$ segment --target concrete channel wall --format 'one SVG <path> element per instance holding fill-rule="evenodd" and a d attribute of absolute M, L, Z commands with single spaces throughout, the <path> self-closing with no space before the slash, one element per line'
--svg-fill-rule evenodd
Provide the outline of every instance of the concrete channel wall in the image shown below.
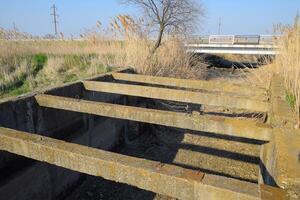
<path fill-rule="evenodd" d="M 127 122 L 120 120 L 108 118 L 98 117 L 86 114 L 48 109 L 39 107 L 35 101 L 34 93 L 18 98 L 14 98 L 0 102 L 0 126 L 59 139 L 87 146 L 109 150 L 115 147 L 118 143 L 121 133 L 125 128 Z M 85 176 L 79 173 L 69 170 L 44 163 L 35 161 L 1 151 L 0 154 L 0 197 L 4 197 L 8 200 L 14 200 L 56 199 L 61 196 L 78 183 Z M 76 82 L 55 88 L 53 88 L 40 92 L 43 93 L 61 96 L 121 104 L 126 103 L 126 99 L 124 96 L 99 93 L 85 91 L 81 82 Z M 108 81 L 113 78 L 108 74 L 90 79 L 95 80 Z M 124 72 L 132 72 L 129 68 L 121 71 Z"/>
<path fill-rule="evenodd" d="M 260 158 L 261 158 L 259 183 L 279 187 L 285 189 L 291 199 L 300 199 L 300 131 L 295 128 L 297 118 L 285 99 L 285 90 L 283 86 L 283 80 L 278 76 L 274 76 L 272 81 L 270 90 L 271 92 L 271 104 L 272 106 L 269 115 L 269 122 L 273 128 L 272 138 L 271 138 L 270 142 L 262 146 Z"/>
<path fill-rule="evenodd" d="M 22 97 L 5 100 L 0 102 L 0 127 L 4 127 L 45 136 L 50 138 L 37 137 L 23 138 L 21 134 L 6 142 L 8 138 L 2 137 L 4 149 L 10 152 L 17 152 L 13 149 L 18 149 L 17 154 L 48 162 L 53 164 L 52 160 L 55 155 L 58 162 L 54 164 L 97 176 L 105 177 L 114 181 L 130 184 L 140 188 L 184 199 L 189 195 L 189 199 L 218 199 L 222 196 L 227 199 L 239 199 L 246 195 L 251 199 L 273 199 L 274 195 L 284 191 L 267 186 L 269 185 L 276 186 L 286 189 L 292 198 L 298 199 L 300 170 L 299 133 L 294 128 L 295 118 L 285 101 L 285 96 L 281 80 L 275 77 L 271 85 L 271 105 L 268 124 L 262 124 L 268 126 L 268 136 L 261 150 L 260 176 L 259 185 L 213 175 L 202 173 L 188 171 L 187 175 L 192 179 L 192 181 L 184 176 L 172 176 L 172 169 L 180 169 L 174 166 L 165 167 L 159 163 L 146 160 L 141 161 L 134 158 L 124 158 L 114 155 L 113 163 L 118 167 L 114 168 L 122 171 L 111 171 L 110 165 L 104 165 L 93 162 L 98 159 L 103 163 L 112 163 L 107 157 L 111 158 L 112 154 L 108 155 L 102 151 L 105 159 L 101 159 L 91 154 L 92 148 L 86 149 L 69 143 L 68 159 L 62 155 L 65 149 L 60 146 L 55 146 L 56 142 L 52 138 L 105 150 L 111 150 L 118 145 L 122 135 L 127 139 L 126 133 L 128 129 L 129 120 L 138 121 L 137 118 L 125 118 L 129 115 L 141 114 L 142 107 L 148 107 L 146 99 L 102 92 L 86 91 L 82 82 L 77 82 L 38 92 L 45 99 L 49 101 L 51 95 L 72 98 L 78 109 L 69 112 L 66 104 L 60 104 L 60 109 L 53 109 L 58 101 L 52 101 L 52 106 L 38 107 L 36 92 Z M 22 199 L 29 200 L 42 199 L 49 200 L 62 198 L 85 177 L 83 174 L 42 162 L 36 161 L 0 151 L 0 198 L 17 200 Z M 85 100 L 113 103 L 112 109 L 105 109 L 108 107 L 98 107 L 97 111 L 109 112 L 109 114 L 98 116 L 87 114 L 75 113 L 83 110 L 85 104 L 78 104 L 80 98 L 81 102 Z M 198 120 L 208 127 L 229 121 L 227 120 L 215 118 L 203 122 L 203 117 L 198 116 Z M 115 107 L 127 107 L 119 105 L 138 106 L 132 112 L 123 116 L 110 114 L 115 113 L 120 114 L 121 109 Z M 263 127 L 246 122 L 247 128 L 240 132 L 249 131 L 261 135 L 258 130 Z M 113 82 L 113 77 L 110 73 L 89 80 Z M 158 179 L 165 185 L 168 191 L 156 189 Z M 236 127 L 245 126 L 239 121 L 233 121 L 230 132 Z M 87 113 L 95 114 L 95 103 L 91 102 Z M 77 155 L 85 153 L 76 160 L 72 160 L 77 148 Z M 175 120 L 169 117 L 170 122 L 177 121 L 183 124 L 182 120 Z M 133 73 L 131 69 L 126 69 L 121 72 Z M 90 166 L 98 166 L 97 170 L 92 171 Z M 71 166 L 63 161 L 70 159 Z M 175 180 L 179 181 L 175 185 L 169 184 Z M 216 131 L 222 133 L 224 126 Z M 185 186 L 185 191 L 186 196 L 182 194 L 182 190 Z M 79 158 L 83 159 L 87 162 L 78 162 Z M 187 127 L 180 126 L 179 128 L 191 128 L 191 124 Z M 123 179 L 118 176 L 114 174 L 123 174 Z M 112 119 L 108 117 L 120 118 L 125 120 Z M 153 122 L 149 118 L 145 123 Z M 187 123 L 190 123 L 191 119 L 187 117 Z M 172 113 L 168 116 L 180 115 Z M 179 183 L 178 190 L 174 186 Z M 54 150 L 52 154 L 47 151 Z M 125 174 L 130 174 L 129 179 Z M 160 122 L 156 124 L 166 125 Z M 96 154 L 100 156 L 100 150 Z M 159 113 L 166 113 L 164 110 Z M 39 142 L 39 146 L 34 145 Z M 100 171 L 104 171 L 101 176 Z"/>

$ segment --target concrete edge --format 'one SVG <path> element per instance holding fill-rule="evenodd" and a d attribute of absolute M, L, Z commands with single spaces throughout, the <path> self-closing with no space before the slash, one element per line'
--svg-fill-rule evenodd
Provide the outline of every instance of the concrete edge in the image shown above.
<path fill-rule="evenodd" d="M 82 84 L 82 81 L 92 81 L 92 80 L 106 76 L 112 76 L 113 73 L 122 73 L 128 70 L 133 72 L 133 68 L 127 67 L 123 68 L 117 68 L 115 71 L 109 72 L 104 73 L 96 75 L 92 77 L 84 79 L 80 79 L 72 82 L 62 84 L 58 84 L 53 86 L 43 88 L 31 91 L 27 93 L 17 96 L 7 97 L 0 99 L 0 104 L 8 102 L 12 102 L 25 99 L 31 97 L 32 97 L 38 94 L 42 94 L 50 91 L 64 87 L 70 86 L 76 84 Z"/>

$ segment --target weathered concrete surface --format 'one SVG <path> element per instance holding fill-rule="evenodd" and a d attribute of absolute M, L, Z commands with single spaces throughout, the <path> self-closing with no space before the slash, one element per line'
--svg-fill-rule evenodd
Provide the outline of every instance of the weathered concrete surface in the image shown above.
<path fill-rule="evenodd" d="M 287 194 L 284 190 L 281 190 L 275 187 L 273 187 L 266 185 L 260 184 L 260 196 L 262 200 L 276 200 L 283 199 L 288 200 L 289 198 Z"/>
<path fill-rule="evenodd" d="M 240 95 L 244 95 L 251 96 L 252 98 L 256 97 L 258 99 L 262 99 L 267 100 L 268 93 L 265 89 L 261 88 L 246 86 L 236 84 L 232 84 L 227 82 L 215 81 L 192 80 L 172 78 L 162 77 L 158 77 L 142 75 L 138 75 L 122 73 L 112 73 L 114 79 L 133 82 L 152 84 L 177 87 L 202 90 L 223 92 L 236 93 Z"/>
<path fill-rule="evenodd" d="M 275 130 L 274 135 L 275 148 L 276 162 L 275 160 L 277 170 L 276 171 L 275 179 L 279 186 L 283 188 L 288 190 L 291 196 L 295 198 L 300 198 L 300 131 L 286 130 Z"/>
<path fill-rule="evenodd" d="M 60 139 L 87 146 L 92 145 L 97 148 L 110 149 L 116 146 L 120 138 L 121 130 L 126 123 L 119 120 L 112 119 L 108 121 L 95 117 L 91 118 L 87 115 L 79 113 L 42 108 L 37 105 L 34 97 L 35 92 L 19 97 L 0 100 L 0 126 Z M 34 183 L 36 182 L 45 188 L 49 186 L 50 190 L 46 192 L 54 199 L 65 192 L 79 180 L 84 176 L 80 173 L 58 167 L 51 165 L 47 165 L 47 167 L 42 167 L 42 171 L 36 169 L 36 164 L 32 163 L 34 165 L 25 167 L 23 164 L 29 160 L 20 156 L 2 151 L 0 151 L 0 170 L 7 178 L 2 178 L 0 182 L 0 198 L 10 199 L 22 199 L 26 200 L 39 199 L 47 199 L 36 196 L 40 192 L 43 196 L 43 191 Z M 100 95 L 85 91 L 82 82 L 78 82 L 66 84 L 59 87 L 49 88 L 42 91 L 49 94 L 75 98 L 83 98 L 93 100 L 104 100 L 108 102 L 115 102 L 119 103 L 123 101 L 122 95 Z M 105 81 L 110 81 L 113 77 L 108 73 L 93 78 L 90 80 Z M 25 185 L 27 193 L 22 193 L 26 190 L 16 189 L 20 185 Z M 14 198 L 6 191 L 14 192 Z M 29 179 L 35 182 L 28 184 Z M 48 179 L 42 177 L 50 176 Z M 18 168 L 13 170 L 10 168 Z M 33 178 L 38 176 L 41 178 Z M 9 194 L 6 196 L 1 194 Z"/>
<path fill-rule="evenodd" d="M 96 176 L 100 176 L 106 179 L 128 184 L 136 186 L 140 188 L 177 198 L 190 200 L 199 199 L 259 199 L 259 189 L 256 184 L 248 183 L 217 176 L 207 175 L 197 171 L 188 170 L 183 168 L 137 158 L 130 157 L 82 146 L 28 133 L 5 128 L 0 128 L 0 149 L 30 158 L 50 163 L 62 167 L 74 170 L 80 172 Z M 279 190 L 274 188 L 274 195 Z"/>
<path fill-rule="evenodd" d="M 43 107 L 53 108 L 98 115 L 108 117 L 131 120 L 135 121 L 155 124 L 187 129 L 199 131 L 203 131 L 234 136 L 267 141 L 269 140 L 272 129 L 268 125 L 256 122 L 243 120 L 238 120 L 229 118 L 212 116 L 212 117 L 196 115 L 198 116 L 191 115 L 191 116 L 184 113 L 180 113 L 174 112 L 134 107 L 106 103 L 102 103 L 75 99 L 55 96 L 47 95 L 37 95 L 36 98 L 38 104 Z"/>
<path fill-rule="evenodd" d="M 272 125 L 274 127 L 283 128 L 283 127 L 291 129 L 293 129 L 297 123 L 295 114 L 293 113 L 291 108 L 286 101 L 286 92 L 284 87 L 284 83 L 283 79 L 279 76 L 275 75 L 272 80 L 271 85 L 271 90 L 270 88 L 271 94 L 271 107 L 269 115 L 269 121 Z"/>
<path fill-rule="evenodd" d="M 222 156 L 208 154 L 206 153 L 183 149 L 178 149 L 175 157 L 174 158 L 173 163 L 181 165 L 190 167 L 208 169 L 214 172 L 218 172 L 221 174 L 229 175 L 232 177 L 249 181 L 253 181 L 253 182 L 257 180 L 258 168 L 257 164 L 243 161 L 236 159 L 235 158 L 234 163 L 231 158 L 221 157 Z M 242 175 L 239 178 L 239 175 L 235 174 L 237 172 L 236 167 Z M 214 162 L 217 165 L 213 165 Z M 218 151 L 218 149 L 215 150 Z"/>
<path fill-rule="evenodd" d="M 273 185 L 277 185 L 282 188 L 287 190 L 291 198 L 297 199 L 300 198 L 300 132 L 291 129 L 282 130 L 284 129 L 275 129 L 273 138 L 270 143 L 264 146 L 264 150 L 262 153 L 262 157 L 264 161 L 265 168 L 264 173 L 265 178 L 264 183 Z"/>
<path fill-rule="evenodd" d="M 37 163 L 24 169 L 8 178 L 8 182 L 0 183 L 0 196 L 5 197 L 5 199 L 26 199 L 30 200 L 35 199 L 56 199 L 57 196 L 65 193 L 70 188 L 76 185 L 79 179 L 83 177 L 81 173 L 58 167 L 53 165 L 49 165 L 41 163 Z M 124 123 L 119 120 L 108 119 L 100 122 L 102 123 L 89 124 L 90 131 L 86 132 L 80 132 L 70 135 L 70 137 L 65 139 L 74 143 L 87 146 L 91 145 L 95 147 L 108 150 L 116 146 L 120 136 L 121 131 L 119 130 L 123 128 Z M 41 186 L 46 185 L 47 187 L 40 188 L 36 186 L 36 182 Z M 24 189 L 20 190 L 15 190 L 21 185 Z M 43 198 L 44 192 L 47 192 L 47 197 Z M 31 180 L 34 184 L 28 184 Z M 64 136 L 64 133 L 60 134 Z"/>
<path fill-rule="evenodd" d="M 251 110 L 259 112 L 265 112 L 269 111 L 269 103 L 266 101 L 253 100 L 249 98 L 234 97 L 229 94 L 226 95 L 218 93 L 198 92 L 189 91 L 172 89 L 153 87 L 134 85 L 123 84 L 103 82 L 89 81 L 83 81 L 84 86 L 87 90 L 94 91 L 110 93 L 126 95 L 158 99 L 174 101 L 190 103 L 197 104 L 201 104 L 213 106 L 218 106 L 232 108 L 240 109 Z"/>
<path fill-rule="evenodd" d="M 148 147 L 145 155 L 158 161 L 160 157 L 165 158 L 164 160 L 169 160 L 173 163 L 179 164 L 179 166 L 184 166 L 191 167 L 194 169 L 200 169 L 204 171 L 208 171 L 215 174 L 235 178 L 240 180 L 244 180 L 256 182 L 258 180 L 259 168 L 259 154 L 261 145 L 256 143 L 248 143 L 253 142 L 245 139 L 236 141 L 232 140 L 233 138 L 218 135 L 212 135 L 210 138 L 210 134 L 204 133 L 203 134 L 198 132 L 188 133 L 170 128 L 157 127 L 151 132 L 154 132 L 157 140 L 150 140 L 149 143 L 155 143 L 155 141 L 160 144 L 159 146 L 155 145 Z M 143 146 L 147 146 L 146 142 L 143 141 Z"/>
<path fill-rule="evenodd" d="M 287 103 L 285 99 L 285 93 L 283 81 L 277 74 L 273 78 L 271 85 L 271 101 L 272 105 L 269 117 L 269 122 L 274 128 L 270 142 L 264 145 L 261 150 L 261 176 L 259 182 L 276 186 L 286 189 L 292 199 L 300 199 L 300 132 L 294 128 L 297 122 L 296 117 Z"/>
<path fill-rule="evenodd" d="M 80 144 L 93 146 L 106 149 L 110 149 L 116 145 L 123 125 L 122 120 L 109 119 L 90 115 L 60 110 L 43 108 L 38 106 L 34 97 L 30 96 L 15 99 L 0 103 L 0 125 L 2 126 L 29 132 L 58 138 Z M 0 185 L 0 197 L 4 197 L 7 199 L 47 199 L 49 194 L 53 200 L 60 193 L 67 189 L 80 177 L 80 173 L 57 167 L 47 165 L 42 163 L 41 171 L 34 165 L 22 170 L 18 173 L 13 175 L 11 179 L 1 180 Z M 257 185 L 243 182 L 221 177 L 211 178 L 211 175 L 205 175 L 201 182 L 194 183 L 201 186 L 194 186 L 194 198 L 207 199 L 207 197 L 219 199 L 227 198 L 232 199 L 239 197 L 241 199 L 256 199 L 259 195 L 257 191 Z M 245 135 L 253 134 L 254 130 L 258 130 L 255 134 L 257 138 L 266 137 L 262 140 L 270 140 L 270 127 L 257 123 L 240 122 L 232 121 L 227 118 L 201 118 L 201 116 L 188 115 L 182 114 L 183 117 L 179 117 L 170 119 L 176 121 L 175 124 L 179 124 L 181 119 L 185 119 L 186 126 L 198 122 L 197 120 L 204 120 L 202 126 L 207 129 L 214 131 L 225 128 L 228 133 L 248 132 Z M 78 82 L 75 87 L 71 84 L 65 87 L 46 91 L 45 92 L 52 95 L 58 95 L 78 99 L 82 98 L 90 100 L 120 103 L 118 99 L 120 95 L 116 96 L 104 95 L 95 92 L 84 91 L 83 85 Z M 42 147 L 32 146 L 27 144 L 34 144 L 30 140 L 20 141 L 20 136 L 13 139 L 0 140 L 0 145 L 2 141 L 10 148 L 18 148 L 22 154 L 32 153 L 42 158 L 44 153 L 49 153 L 49 151 L 44 152 Z M 72 166 L 81 165 L 81 159 L 77 157 L 76 150 L 74 155 L 74 148 L 68 149 L 69 153 L 62 151 L 58 151 L 62 157 L 55 157 L 54 149 L 49 147 L 51 153 L 54 157 L 47 158 L 64 163 L 65 156 L 74 161 Z M 0 162 L 0 168 L 7 165 L 10 160 L 15 160 L 16 157 L 1 151 Z M 284 177 L 280 181 L 285 184 L 288 181 L 286 188 L 293 192 L 298 186 L 292 182 L 296 179 L 278 175 L 278 177 Z M 261 188 L 261 197 L 267 199 L 266 195 L 271 194 L 270 199 L 274 199 L 281 191 L 271 188 L 272 192 Z M 154 169 L 155 173 L 161 171 L 174 172 L 173 168 L 162 166 L 158 170 Z M 274 167 L 274 173 L 278 173 L 277 166 L 283 169 L 287 166 L 279 165 L 272 160 Z M 110 81 L 111 76 L 109 75 L 104 78 L 96 78 L 97 81 Z M 84 163 L 85 167 L 93 170 L 95 166 Z M 143 167 L 139 172 L 138 176 L 144 175 Z M 270 152 L 280 152 L 275 148 L 271 148 Z M 17 185 L 24 188 L 17 191 L 15 189 Z M 162 172 L 164 178 L 169 179 L 169 176 Z M 145 171 L 152 173 L 151 166 Z M 139 184 L 149 186 L 142 180 Z M 165 119 L 157 118 L 156 121 L 165 121 Z M 198 118 L 195 122 L 188 122 L 197 117 Z M 211 179 L 215 181 L 208 181 L 203 186 L 203 182 Z M 27 180 L 33 181 L 33 177 L 38 177 L 32 183 Z M 183 180 L 188 179 L 189 184 L 190 177 L 184 177 Z M 132 111 L 130 114 L 136 116 L 137 114 Z M 77 131 L 74 135 L 71 130 L 78 130 Z M 18 162 L 17 165 L 22 166 L 22 162 Z M 285 153 L 289 156 L 291 150 Z M 183 178 L 175 176 L 176 180 Z M 9 140 L 18 142 L 5 142 Z M 94 158 L 88 157 L 95 162 Z M 163 115 L 166 118 L 170 115 Z M 141 179 L 133 180 L 130 181 L 138 181 Z M 281 125 L 287 123 L 283 121 Z M 231 127 L 236 127 L 233 131 Z M 264 136 L 264 132 L 269 133 Z M 167 184 L 170 182 L 163 180 Z M 182 188 L 180 184 L 177 188 Z M 295 159 L 292 163 L 296 164 Z M 220 121 L 223 127 L 220 127 Z M 175 195 L 181 191 L 178 189 L 177 193 Z M 74 100 L 79 102 L 82 100 Z M 199 123 L 198 127 L 202 127 Z M 273 147 L 281 145 L 277 144 Z M 125 168 L 129 170 L 125 164 Z M 40 186 L 44 187 L 44 191 Z M 269 154 L 273 156 L 276 154 Z M 124 167 L 123 163 L 120 164 Z"/>
<path fill-rule="evenodd" d="M 31 165 L 25 167 L 24 163 L 28 163 L 28 159 L 2 151 L 0 153 L 0 171 L 8 176 L 1 179 L 0 186 L 0 196 L 4 199 L 22 199 L 26 200 L 39 199 L 54 199 L 56 195 L 57 195 L 69 186 L 75 183 L 81 175 L 77 172 L 73 172 L 53 166 L 42 165 L 35 162 L 31 162 Z M 79 129 L 84 131 L 83 122 L 83 118 L 79 113 L 61 112 L 49 112 L 44 109 L 38 107 L 32 94 L 26 96 L 9 100 L 0 104 L 0 125 L 23 131 L 54 137 L 65 139 L 69 135 L 58 135 L 57 131 L 65 130 L 65 133 L 69 133 L 69 131 Z M 78 84 L 71 84 L 60 89 L 64 91 L 61 91 L 57 88 L 53 89 L 60 93 L 62 93 L 67 96 L 75 96 L 76 93 L 80 95 L 84 91 L 82 85 Z M 77 142 L 81 137 L 71 141 Z M 89 143 L 81 143 L 87 145 Z"/>
<path fill-rule="evenodd" d="M 196 133 L 190 132 L 168 131 L 164 130 L 164 129 L 161 131 L 157 129 L 156 128 L 155 133 L 157 138 L 165 143 L 172 145 L 176 145 L 180 143 L 188 145 L 197 146 L 204 146 L 216 149 L 223 151 L 227 151 L 230 150 L 230 152 L 235 153 L 239 153 L 244 155 L 248 155 L 254 157 L 259 156 L 260 151 L 260 147 L 261 145 L 257 143 L 252 143 L 243 141 L 239 141 L 231 140 L 231 138 L 223 138 L 209 137 L 209 135 L 203 135 Z M 216 142 L 216 139 L 218 139 L 222 142 Z M 250 152 L 249 149 L 253 149 Z"/>

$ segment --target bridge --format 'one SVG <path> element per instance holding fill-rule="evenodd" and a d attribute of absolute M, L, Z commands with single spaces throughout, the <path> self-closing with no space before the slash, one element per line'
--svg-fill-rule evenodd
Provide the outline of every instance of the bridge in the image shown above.
<path fill-rule="evenodd" d="M 277 37 L 269 35 L 267 36 L 257 36 L 249 35 L 251 36 L 231 35 L 214 35 L 210 36 L 203 36 L 195 37 L 186 44 L 187 52 L 194 53 L 222 54 L 234 54 L 257 55 L 274 55 L 278 54 L 278 46 L 275 45 Z"/>

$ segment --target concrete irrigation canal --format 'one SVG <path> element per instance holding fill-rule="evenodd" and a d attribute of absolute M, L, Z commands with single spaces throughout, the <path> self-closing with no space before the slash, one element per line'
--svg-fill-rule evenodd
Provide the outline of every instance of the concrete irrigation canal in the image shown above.
<path fill-rule="evenodd" d="M 293 127 L 294 117 L 285 100 L 285 95 L 281 78 L 274 75 L 270 89 L 259 88 L 218 81 L 189 80 L 138 75 L 130 69 L 125 69 L 115 72 L 101 75 L 88 80 L 77 82 L 16 98 L 5 100 L 0 103 L 0 166 L 1 172 L 0 199 L 17 199 L 29 200 L 38 199 L 116 199 L 120 196 L 124 199 L 168 199 L 172 198 L 188 200 L 199 199 L 261 199 L 265 200 L 298 198 L 300 194 L 300 132 Z"/>

